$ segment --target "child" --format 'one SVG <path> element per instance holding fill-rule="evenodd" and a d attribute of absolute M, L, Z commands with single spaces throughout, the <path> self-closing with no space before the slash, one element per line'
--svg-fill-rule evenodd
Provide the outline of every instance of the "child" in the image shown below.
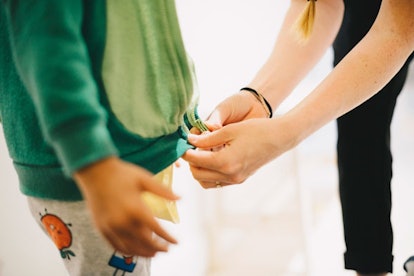
<path fill-rule="evenodd" d="M 115 274 L 119 271 L 134 273 L 133 275 L 149 275 L 149 258 L 158 252 L 167 250 L 168 244 L 177 242 L 157 222 L 152 214 L 176 222 L 174 202 L 177 198 L 167 187 L 162 187 L 161 180 L 168 186 L 171 180 L 171 164 L 189 148 L 183 117 L 186 112 L 194 112 L 193 80 L 192 71 L 183 44 L 173 1 L 145 0 L 107 1 L 89 0 L 54 1 L 50 0 L 4 0 L 0 7 L 0 115 L 9 152 L 19 178 L 21 192 L 26 195 L 34 217 L 58 248 L 70 275 L 100 275 Z"/>

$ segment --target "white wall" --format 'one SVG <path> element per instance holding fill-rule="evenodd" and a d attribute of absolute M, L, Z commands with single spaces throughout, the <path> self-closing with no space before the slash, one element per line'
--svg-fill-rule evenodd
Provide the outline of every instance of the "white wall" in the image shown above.
<path fill-rule="evenodd" d="M 353 275 L 344 272 L 342 262 L 343 244 L 340 213 L 337 195 L 337 184 L 335 162 L 335 124 L 329 124 L 293 151 L 261 170 L 244 185 L 220 191 L 204 191 L 193 181 L 185 163 L 175 174 L 176 191 L 183 196 L 179 206 L 182 222 L 178 225 L 165 224 L 180 240 L 180 245 L 173 247 L 169 253 L 159 255 L 154 261 L 154 276 L 189 276 L 306 275 L 340 275 Z M 249 82 L 269 54 L 289 1 L 256 0 L 176 0 L 187 50 L 195 61 L 201 94 L 200 112 L 204 117 L 221 100 Z M 27 210 L 24 199 L 18 192 L 17 179 L 7 155 L 3 138 L 0 134 L 0 275 L 9 276 L 27 275 L 28 271 L 36 275 L 64 275 L 58 255 L 34 223 Z M 396 275 L 401 275 L 401 263 L 410 252 L 414 252 L 413 185 L 408 181 L 413 178 L 410 167 L 412 155 L 408 147 L 414 137 L 412 130 L 414 100 L 410 94 L 404 93 L 401 108 L 396 110 L 395 137 L 393 141 L 395 148 L 394 215 L 396 240 Z M 328 52 L 319 65 L 294 92 L 282 109 L 286 110 L 307 93 L 322 78 L 329 72 L 332 53 Z"/>

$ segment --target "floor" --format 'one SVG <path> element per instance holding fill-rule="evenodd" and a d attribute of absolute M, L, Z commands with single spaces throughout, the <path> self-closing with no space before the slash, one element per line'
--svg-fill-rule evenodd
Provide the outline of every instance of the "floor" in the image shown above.
<path fill-rule="evenodd" d="M 163 223 L 180 241 L 179 245 L 172 247 L 169 253 L 158 255 L 153 262 L 153 276 L 302 276 L 319 275 L 351 276 L 355 274 L 344 270 L 342 256 L 344 249 L 340 211 L 338 197 L 335 152 L 335 127 L 333 123 L 324 127 L 295 149 L 264 167 L 242 185 L 218 190 L 203 190 L 192 178 L 185 163 L 175 172 L 175 190 L 183 197 L 179 203 L 181 223 L 176 225 Z M 223 98 L 235 92 L 249 81 L 268 55 L 287 5 L 285 1 L 230 0 L 226 1 L 176 0 L 187 49 L 196 65 L 201 95 L 200 113 L 204 116 Z M 0 135 L 0 181 L 2 191 L 0 195 L 0 276 L 41 275 L 65 275 L 59 256 L 35 224 L 27 211 L 24 199 L 18 192 L 17 181 L 5 148 L 4 139 Z M 414 190 L 412 169 L 414 149 L 411 145 L 414 140 L 414 68 L 399 100 L 393 125 L 394 178 L 393 183 L 393 210 L 392 217 L 395 235 L 395 271 L 393 275 L 403 275 L 402 264 L 407 256 L 414 254 L 414 220 L 412 215 Z M 285 111 L 311 90 L 311 88 L 330 71 L 331 51 L 324 58 L 294 92 L 281 109 Z"/>

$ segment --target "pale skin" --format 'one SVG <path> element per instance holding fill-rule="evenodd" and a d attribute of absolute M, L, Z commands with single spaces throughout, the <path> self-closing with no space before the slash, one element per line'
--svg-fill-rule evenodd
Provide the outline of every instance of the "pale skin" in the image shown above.
<path fill-rule="evenodd" d="M 194 176 L 206 188 L 215 187 L 216 180 L 228 185 L 242 182 L 259 168 L 293 147 L 322 126 L 373 95 L 383 85 L 387 82 L 398 69 L 413 48 L 413 27 L 414 1 L 406 0 L 388 0 L 383 5 L 389 5 L 393 8 L 382 13 L 382 20 L 376 21 L 377 32 L 374 28 L 370 38 L 349 57 L 297 107 L 282 117 L 271 119 L 246 120 L 250 118 L 264 117 L 265 113 L 253 97 L 245 92 L 236 95 L 228 99 L 216 108 L 209 120 L 210 126 L 218 131 L 202 136 L 190 136 L 190 142 L 200 148 L 214 148 L 226 144 L 224 148 L 216 152 L 204 151 L 188 151 L 184 157 L 190 163 Z M 151 257 L 158 252 L 167 251 L 168 243 L 177 243 L 158 223 L 140 198 L 142 191 L 148 191 L 171 200 L 177 200 L 176 196 L 156 183 L 151 174 L 136 166 L 125 162 L 115 157 L 111 157 L 95 163 L 75 173 L 74 177 L 86 199 L 98 229 L 115 249 L 127 254 Z M 267 63 L 250 85 L 262 93 L 271 103 L 275 109 L 306 73 L 312 68 L 332 41 L 340 22 L 335 7 L 341 7 L 339 1 L 318 0 L 318 13 L 321 5 L 327 12 L 326 18 L 317 19 L 314 36 L 306 46 L 284 41 L 282 32 L 275 46 L 275 50 Z M 275 79 L 272 73 L 277 71 L 278 66 L 283 66 L 285 54 L 288 47 L 297 47 L 296 60 L 302 65 L 296 68 L 292 62 L 290 68 L 283 67 L 285 74 Z M 291 14 L 286 19 L 292 21 L 301 8 L 299 1 L 292 1 Z M 360 66 L 366 66 L 364 80 L 353 69 Z M 153 238 L 153 233 L 163 238 L 165 242 Z M 393 47 L 401 49 L 396 53 L 389 51 Z M 376 46 L 379 42 L 386 43 L 387 47 Z M 238 109 L 235 109 L 234 101 L 238 101 Z M 288 20 L 284 29 L 288 33 Z M 253 140 L 250 133 L 257 133 Z M 250 149 L 241 153 L 240 148 Z M 384 34 L 390 34 L 395 40 Z M 396 19 L 392 14 L 399 14 Z M 383 34 L 383 28 L 388 31 Z"/>
<path fill-rule="evenodd" d="M 205 149 L 226 146 L 219 151 L 188 150 L 183 158 L 190 163 L 193 175 L 205 189 L 215 187 L 217 181 L 224 185 L 238 184 L 244 181 L 260 167 L 294 147 L 321 127 L 362 103 L 380 90 L 398 71 L 414 49 L 414 0 L 387 0 L 383 2 L 378 18 L 369 33 L 313 91 L 295 107 L 285 114 L 272 119 L 262 118 L 251 120 L 253 114 L 260 114 L 256 109 L 264 108 L 255 102 L 254 97 L 249 97 L 250 105 L 246 101 L 246 92 L 241 92 L 230 97 L 216 107 L 207 121 L 213 132 L 200 135 L 190 135 L 189 141 L 198 148 Z M 269 59 L 249 85 L 262 93 L 275 109 L 314 65 L 330 45 L 339 27 L 343 6 L 340 0 L 322 0 L 317 2 L 317 15 L 313 36 L 305 47 L 297 42 L 290 32 L 291 23 L 301 10 L 297 5 L 304 5 L 302 0 L 292 2 L 284 25 Z"/>
<path fill-rule="evenodd" d="M 168 245 L 178 243 L 175 239 L 160 226 L 149 209 L 142 200 L 141 196 L 144 191 L 150 192 L 169 200 L 177 200 L 178 197 L 158 183 L 149 172 L 133 164 L 128 163 L 116 157 L 109 157 L 83 168 L 74 174 L 74 178 L 81 190 L 91 211 L 91 214 L 97 228 L 111 245 L 115 249 L 127 255 L 132 255 L 148 257 L 152 257 L 159 252 L 166 252 L 168 249 Z"/>
<path fill-rule="evenodd" d="M 221 186 L 243 183 L 247 178 L 264 165 L 293 148 L 324 125 L 356 107 L 377 93 L 400 69 L 414 49 L 414 0 L 384 0 L 377 19 L 368 34 L 314 90 L 296 106 L 285 114 L 268 119 L 259 110 L 264 108 L 252 97 L 247 97 L 248 92 L 240 92 L 228 98 L 218 105 L 206 121 L 213 132 L 200 135 L 191 135 L 188 140 L 199 149 L 221 148 L 217 151 L 199 150 L 188 150 L 183 159 L 189 162 L 192 173 L 204 188 L 215 188 L 218 182 Z M 331 44 L 340 26 L 343 10 L 342 1 L 332 0 L 318 0 L 316 21 L 312 36 L 306 45 L 299 44 L 291 32 L 293 21 L 303 8 L 304 2 L 293 0 L 270 57 L 248 86 L 252 87 L 264 95 L 275 110 L 299 82 L 316 63 Z M 356 274 L 360 276 L 386 276 L 386 272 L 377 274 Z"/>

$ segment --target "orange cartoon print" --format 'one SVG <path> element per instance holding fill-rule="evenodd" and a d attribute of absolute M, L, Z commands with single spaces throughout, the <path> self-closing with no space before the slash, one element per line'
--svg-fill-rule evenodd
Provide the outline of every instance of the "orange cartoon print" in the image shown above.
<path fill-rule="evenodd" d="M 69 228 L 72 224 L 65 224 L 57 215 L 47 213 L 47 211 L 45 208 L 45 214 L 43 215 L 40 213 L 42 223 L 51 239 L 59 250 L 62 258 L 70 260 L 70 257 L 75 255 L 69 248 L 72 243 L 72 236 L 71 232 Z"/>

